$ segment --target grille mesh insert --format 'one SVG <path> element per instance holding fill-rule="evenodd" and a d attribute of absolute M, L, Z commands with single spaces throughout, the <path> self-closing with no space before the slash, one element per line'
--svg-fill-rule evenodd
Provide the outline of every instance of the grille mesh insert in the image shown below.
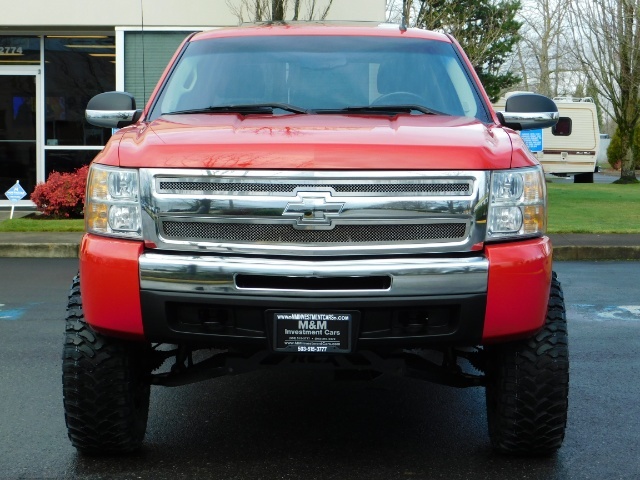
<path fill-rule="evenodd" d="M 374 193 L 378 194 L 399 193 L 405 194 L 409 193 L 439 195 L 471 195 L 471 182 L 450 183 L 446 182 L 420 183 L 383 183 L 315 184 L 267 183 L 236 182 L 238 183 L 195 181 L 159 181 L 159 193 L 201 192 L 199 191 L 215 194 L 228 194 L 232 192 L 244 192 L 256 194 L 266 194 L 273 193 L 292 194 L 296 188 L 303 189 L 332 189 L 336 192 L 343 193 Z"/>
<path fill-rule="evenodd" d="M 439 240 L 449 242 L 463 239 L 466 232 L 466 223 L 411 224 L 397 225 L 337 225 L 333 230 L 298 230 L 289 225 L 189 222 L 163 221 L 162 228 L 165 238 L 175 240 L 205 240 L 225 243 L 230 242 L 290 243 L 297 244 L 344 244 L 386 242 L 434 241 Z"/>

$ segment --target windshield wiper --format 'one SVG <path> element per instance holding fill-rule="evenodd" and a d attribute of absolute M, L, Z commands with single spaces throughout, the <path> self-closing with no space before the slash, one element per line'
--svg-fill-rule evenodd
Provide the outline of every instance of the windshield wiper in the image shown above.
<path fill-rule="evenodd" d="M 407 113 L 418 112 L 431 115 L 448 115 L 421 105 L 368 105 L 366 106 L 352 106 L 340 109 L 315 109 L 313 113 L 324 114 L 347 113 L 354 113 L 375 114 L 377 113 L 389 115 L 394 115 L 398 113 Z"/>
<path fill-rule="evenodd" d="M 285 103 L 264 103 L 262 104 L 243 104 L 233 105 L 235 104 L 216 106 L 211 106 L 203 108 L 183 110 L 163 113 L 165 115 L 191 114 L 208 113 L 238 113 L 243 115 L 254 114 L 271 114 L 276 110 L 280 110 L 297 114 L 305 114 L 309 112 L 306 109 Z"/>

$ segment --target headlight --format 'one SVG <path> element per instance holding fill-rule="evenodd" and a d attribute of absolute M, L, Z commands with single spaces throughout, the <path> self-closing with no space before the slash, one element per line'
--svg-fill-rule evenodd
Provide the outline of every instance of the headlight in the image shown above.
<path fill-rule="evenodd" d="M 92 164 L 88 178 L 85 211 L 85 218 L 86 230 L 91 233 L 130 238 L 142 238 L 141 217 L 141 211 L 139 199 L 138 170 L 108 167 L 97 164 Z"/>
<path fill-rule="evenodd" d="M 546 232 L 546 221 L 547 217 L 546 204 L 546 185 L 542 167 L 537 167 L 492 172 L 490 199 L 487 226 L 487 241 L 493 240 L 529 236 L 540 236 Z"/>

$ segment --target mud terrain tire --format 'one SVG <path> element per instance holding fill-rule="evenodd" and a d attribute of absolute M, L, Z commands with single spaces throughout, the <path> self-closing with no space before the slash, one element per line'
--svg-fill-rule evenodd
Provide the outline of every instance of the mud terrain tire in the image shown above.
<path fill-rule="evenodd" d="M 132 452 L 141 446 L 145 434 L 148 415 L 150 390 L 149 371 L 144 362 L 144 345 L 107 337 L 92 330 L 84 318 L 80 293 L 80 278 L 76 275 L 70 292 L 67 310 L 65 341 L 63 353 L 63 397 L 66 423 L 70 440 L 81 453 L 92 454 L 112 454 Z"/>
<path fill-rule="evenodd" d="M 568 340 L 564 301 L 561 286 L 554 271 L 552 281 L 546 323 L 543 329 L 530 339 L 487 348 L 487 376 L 486 397 L 489 434 L 494 450 L 500 453 L 524 455 L 549 455 L 560 447 L 564 438 L 567 419 L 569 375 Z"/>

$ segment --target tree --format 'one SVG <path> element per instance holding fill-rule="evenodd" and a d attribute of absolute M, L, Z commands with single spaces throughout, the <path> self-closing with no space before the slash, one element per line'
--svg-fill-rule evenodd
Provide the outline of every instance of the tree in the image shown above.
<path fill-rule="evenodd" d="M 522 86 L 524 90 L 533 91 L 551 97 L 567 94 L 573 90 L 582 72 L 579 63 L 575 62 L 572 53 L 569 23 L 569 8 L 572 0 L 527 0 L 523 4 L 518 16 L 523 25 L 520 31 L 521 39 L 516 48 L 516 56 L 513 61 L 518 66 L 519 72 L 523 80 Z"/>
<path fill-rule="evenodd" d="M 607 101 L 609 112 L 617 125 L 621 151 L 624 153 L 621 159 L 621 177 L 619 183 L 638 183 L 635 173 L 633 149 L 635 132 L 640 119 L 640 2 L 636 0 L 579 0 L 573 4 L 571 11 L 572 29 L 577 38 L 574 42 L 575 52 L 582 65 L 584 73 L 601 96 Z"/>
<path fill-rule="evenodd" d="M 290 2 L 289 0 L 240 0 L 240 2 L 227 0 L 227 4 L 231 12 L 238 18 L 240 23 L 247 21 L 253 22 L 274 21 L 286 21 L 289 14 L 291 21 L 306 20 L 325 20 L 334 0 L 294 0 Z"/>
<path fill-rule="evenodd" d="M 520 6 L 520 0 L 403 0 L 402 5 L 395 0 L 388 3 L 389 20 L 396 20 L 403 15 L 409 25 L 452 34 L 462 46 L 479 76 L 490 98 L 495 101 L 501 92 L 520 81 L 519 77 L 510 71 L 505 71 L 504 67 L 519 39 L 518 32 L 522 24 L 515 18 Z"/>

